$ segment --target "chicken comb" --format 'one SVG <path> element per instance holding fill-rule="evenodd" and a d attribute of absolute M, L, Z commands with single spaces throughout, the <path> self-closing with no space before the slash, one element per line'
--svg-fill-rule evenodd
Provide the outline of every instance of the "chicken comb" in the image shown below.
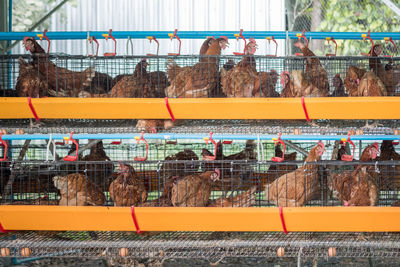
<path fill-rule="evenodd" d="M 273 73 L 277 74 L 277 71 L 273 69 L 271 69 L 270 72 Z"/>
<path fill-rule="evenodd" d="M 371 145 L 374 147 L 379 151 L 379 146 L 378 142 L 375 142 Z"/>
<path fill-rule="evenodd" d="M 34 39 L 36 38 L 27 36 L 23 38 L 23 43 L 24 43 L 29 40 L 36 40 Z"/>
<path fill-rule="evenodd" d="M 290 76 L 290 72 L 288 71 L 282 71 L 281 76 L 285 75 Z M 272 71 L 272 70 L 271 69 L 271 71 Z"/>
<path fill-rule="evenodd" d="M 225 42 L 228 42 L 228 37 L 224 36 L 221 36 L 219 37 L 227 41 Z"/>
<path fill-rule="evenodd" d="M 249 38 L 249 42 L 252 43 L 256 44 L 256 40 L 253 38 Z"/>
<path fill-rule="evenodd" d="M 338 72 L 335 76 L 335 77 L 340 78 L 340 74 Z"/>
<path fill-rule="evenodd" d="M 324 143 L 320 140 L 318 143 L 318 145 L 322 147 L 324 150 L 325 148 L 325 147 Z"/>

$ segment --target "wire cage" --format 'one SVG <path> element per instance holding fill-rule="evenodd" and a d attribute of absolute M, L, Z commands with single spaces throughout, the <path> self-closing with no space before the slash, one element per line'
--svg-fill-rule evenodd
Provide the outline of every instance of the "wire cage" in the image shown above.
<path fill-rule="evenodd" d="M 34 141 L 38 144 L 28 145 L 26 141 L 14 141 L 8 149 L 8 157 L 14 161 L 2 161 L 0 170 L 1 180 L 0 187 L 3 193 L 2 202 L 12 204 L 40 204 L 51 199 L 53 204 L 57 204 L 63 183 L 67 189 L 63 194 L 76 201 L 66 205 L 77 205 L 76 199 L 96 199 L 96 205 L 108 205 L 129 206 L 133 205 L 154 206 L 232 206 L 237 207 L 260 206 L 328 206 L 345 205 L 350 201 L 352 190 L 359 184 L 367 188 L 356 189 L 376 194 L 370 202 L 357 205 L 377 205 L 386 206 L 397 205 L 399 168 L 393 141 L 382 141 L 380 155 L 378 157 L 378 144 L 371 141 L 357 142 L 352 147 L 348 142 L 328 141 L 323 145 L 324 150 L 320 161 L 310 161 L 309 157 L 316 147 L 315 141 L 285 141 L 286 147 L 275 145 L 273 141 L 259 142 L 251 140 L 245 141 L 219 141 L 214 144 L 196 141 L 149 141 L 148 146 L 132 142 L 89 140 L 80 144 L 87 150 L 76 152 L 76 145 L 61 144 L 54 151 L 43 141 Z M 375 155 L 366 161 L 366 153 L 373 147 Z M 119 187 L 133 186 L 129 195 Z M 117 198 L 130 200 L 116 203 Z M 294 203 L 287 203 L 291 199 L 296 199 Z M 353 161 L 358 157 L 362 161 Z M 73 162 L 68 160 L 74 156 Z"/>
<path fill-rule="evenodd" d="M 2 96 L 22 96 L 93 97 L 115 97 L 154 98 L 163 97 L 182 98 L 193 97 L 280 97 L 321 96 L 363 96 L 398 95 L 398 71 L 395 64 L 400 58 L 378 57 L 283 57 L 251 56 L 201 56 L 193 55 L 170 57 L 171 56 L 143 57 L 132 56 L 126 57 L 93 57 L 62 55 L 0 55 Z M 387 89 L 385 93 L 375 95 L 370 87 L 377 80 L 381 80 Z M 283 88 L 294 87 L 294 94 L 282 93 Z M 33 88 L 24 90 L 24 82 L 30 81 Z M 368 74 L 370 69 L 375 75 Z M 286 81 L 285 74 L 290 78 Z M 312 69 L 306 66 L 312 64 Z M 288 85 L 289 80 L 294 84 Z M 315 94 L 314 89 L 320 92 Z M 304 84 L 309 80 L 309 85 Z M 362 92 L 358 92 L 358 87 Z"/>

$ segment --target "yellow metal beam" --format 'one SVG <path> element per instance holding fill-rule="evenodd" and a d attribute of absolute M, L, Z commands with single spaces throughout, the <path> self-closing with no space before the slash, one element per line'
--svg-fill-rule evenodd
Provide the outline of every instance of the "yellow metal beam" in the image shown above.
<path fill-rule="evenodd" d="M 178 208 L 174 207 L 162 208 L 144 208 L 136 207 L 135 212 L 139 226 L 142 231 L 282 231 L 282 225 L 278 208 Z M 65 230 L 86 231 L 90 230 L 97 231 L 134 231 L 135 227 L 131 215 L 130 207 L 86 207 L 48 206 L 20 206 L 2 205 L 0 209 L 0 221 L 4 229 L 9 230 Z M 287 229 L 294 232 L 311 231 L 335 232 L 358 231 L 400 231 L 400 208 L 396 207 L 300 207 L 296 208 L 282 208 Z"/>
<path fill-rule="evenodd" d="M 185 99 L 168 99 L 174 115 L 176 119 L 306 119 L 300 98 L 189 98 Z M 32 103 L 39 117 L 49 119 L 166 119 L 170 118 L 164 99 L 128 98 L 41 98 L 39 99 L 32 99 Z M 345 97 L 343 98 L 306 98 L 305 102 L 310 119 L 400 119 L 400 97 Z M 34 118 L 30 109 L 26 98 L 0 98 L 0 119 Z"/>

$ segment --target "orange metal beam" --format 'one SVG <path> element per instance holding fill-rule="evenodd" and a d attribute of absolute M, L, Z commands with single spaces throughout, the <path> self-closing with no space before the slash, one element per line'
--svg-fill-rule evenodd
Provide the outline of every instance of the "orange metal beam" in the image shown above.
<path fill-rule="evenodd" d="M 175 118 L 180 119 L 306 119 L 300 98 L 188 98 L 186 99 L 170 99 L 169 103 Z M 130 98 L 41 98 L 39 99 L 32 99 L 32 103 L 39 117 L 50 119 L 170 119 L 164 99 Z M 342 98 L 306 98 L 305 101 L 308 113 L 311 119 L 400 119 L 400 97 L 344 97 Z M 0 119 L 34 118 L 28 106 L 27 98 L 0 98 Z"/>
<path fill-rule="evenodd" d="M 135 212 L 139 226 L 142 231 L 283 231 L 278 208 L 178 208 L 174 207 L 162 208 L 144 208 L 136 207 Z M 2 205 L 0 209 L 0 221 L 5 230 L 65 230 L 86 231 L 90 230 L 97 231 L 135 231 L 134 225 L 129 207 L 87 207 L 47 206 L 20 206 Z M 359 231 L 400 231 L 400 208 L 396 207 L 300 207 L 296 208 L 283 208 L 284 218 L 288 231 L 311 231 L 336 232 Z"/>

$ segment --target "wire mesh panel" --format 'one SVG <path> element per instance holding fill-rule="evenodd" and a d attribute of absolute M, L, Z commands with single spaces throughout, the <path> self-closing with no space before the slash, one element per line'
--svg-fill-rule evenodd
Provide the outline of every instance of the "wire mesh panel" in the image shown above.
<path fill-rule="evenodd" d="M 1 72 L 2 96 L 23 96 L 40 97 L 44 96 L 91 97 L 255 97 L 337 96 L 364 96 L 397 95 L 398 80 L 397 65 L 398 58 L 378 57 L 312 57 L 301 57 L 229 56 L 217 56 L 141 57 L 95 57 L 52 55 L 32 56 L 4 55 L 0 57 L 1 67 L 5 69 Z M 372 83 L 380 79 L 386 89 L 386 93 L 374 95 L 371 90 Z M 366 92 L 358 92 L 358 88 Z M 288 94 L 287 90 L 294 91 Z M 368 72 L 373 71 L 374 76 Z"/>

